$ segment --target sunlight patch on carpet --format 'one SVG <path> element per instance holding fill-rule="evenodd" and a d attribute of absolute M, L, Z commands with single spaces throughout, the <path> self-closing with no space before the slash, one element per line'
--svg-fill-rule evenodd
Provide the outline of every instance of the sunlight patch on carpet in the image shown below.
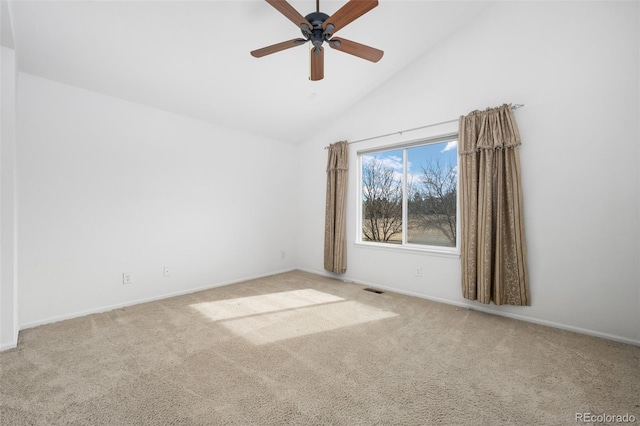
<path fill-rule="evenodd" d="M 278 312 L 225 321 L 221 323 L 231 331 L 257 345 L 261 345 L 279 341 L 338 329 L 393 317 L 397 316 L 398 314 L 369 306 L 353 301 L 344 301 L 336 303 L 305 307 Z"/>
<path fill-rule="evenodd" d="M 330 294 L 310 289 L 304 289 L 274 293 L 208 302 L 200 303 L 189 305 L 194 309 L 213 321 L 217 321 L 231 319 L 260 314 L 323 304 L 344 301 L 344 299 Z"/>

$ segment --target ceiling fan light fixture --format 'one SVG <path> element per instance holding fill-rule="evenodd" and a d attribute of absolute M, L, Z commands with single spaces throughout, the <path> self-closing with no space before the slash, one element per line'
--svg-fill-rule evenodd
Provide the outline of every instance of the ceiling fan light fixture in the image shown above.
<path fill-rule="evenodd" d="M 330 36 L 335 32 L 335 27 L 333 24 L 329 23 L 326 27 L 325 30 L 325 34 L 328 34 L 330 38 Z"/>

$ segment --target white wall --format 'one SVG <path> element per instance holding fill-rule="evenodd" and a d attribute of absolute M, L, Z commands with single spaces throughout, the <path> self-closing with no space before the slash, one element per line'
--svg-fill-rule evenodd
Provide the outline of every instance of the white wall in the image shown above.
<path fill-rule="evenodd" d="M 459 259 L 355 246 L 356 152 L 361 149 L 447 130 L 435 128 L 350 146 L 351 164 L 348 213 L 348 269 L 345 279 L 430 298 L 623 341 L 640 344 L 640 261 L 639 90 L 639 15 L 637 2 L 501 2 L 438 46 L 343 115 L 339 121 L 301 148 L 300 163 L 305 165 L 300 180 L 300 267 L 311 271 L 322 272 L 322 240 L 324 217 L 325 145 L 341 139 L 354 140 L 456 118 L 471 111 L 513 102 L 527 105 L 515 113 L 523 141 L 521 149 L 525 214 L 532 307 L 499 307 L 466 301 L 461 295 Z M 416 266 L 424 268 L 423 278 L 413 277 Z"/>
<path fill-rule="evenodd" d="M 25 74 L 19 73 L 18 128 L 19 132 L 18 165 L 20 200 L 19 270 L 20 284 L 19 306 L 21 328 L 141 301 L 291 269 L 295 264 L 293 248 L 295 221 L 295 146 L 246 134 Z M 122 272 L 134 273 L 134 283 L 122 285 Z M 171 267 L 171 277 L 163 277 L 163 266 Z"/>
<path fill-rule="evenodd" d="M 0 350 L 8 349 L 17 346 L 19 324 L 17 299 L 18 293 L 17 268 L 17 222 L 16 159 L 16 91 L 17 77 L 15 55 L 15 51 L 2 45 L 0 56 L 0 93 L 1 103 L 0 126 Z"/>

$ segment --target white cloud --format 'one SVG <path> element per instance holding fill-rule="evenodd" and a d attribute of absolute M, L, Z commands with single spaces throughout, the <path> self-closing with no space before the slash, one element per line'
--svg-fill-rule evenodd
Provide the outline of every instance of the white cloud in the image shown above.
<path fill-rule="evenodd" d="M 388 156 L 390 157 L 379 158 L 380 161 L 384 167 L 391 168 L 395 171 L 399 171 L 402 172 L 403 164 L 403 162 L 402 157 L 394 156 Z"/>
<path fill-rule="evenodd" d="M 458 141 L 456 140 L 454 141 L 452 141 L 448 142 L 444 149 L 440 152 L 443 153 L 453 149 L 457 149 Z"/>
<path fill-rule="evenodd" d="M 387 156 L 375 156 L 364 156 L 363 159 L 364 164 L 375 160 L 376 161 L 385 168 L 389 168 L 394 170 L 394 171 L 402 173 L 403 165 L 403 161 L 402 157 L 397 156 L 393 155 Z"/>

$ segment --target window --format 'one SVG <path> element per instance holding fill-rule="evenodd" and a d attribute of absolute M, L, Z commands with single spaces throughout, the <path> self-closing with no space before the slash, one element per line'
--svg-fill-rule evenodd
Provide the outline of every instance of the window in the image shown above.
<path fill-rule="evenodd" d="M 379 245 L 397 246 L 451 252 L 457 252 L 458 241 L 457 212 L 458 174 L 457 134 L 449 136 L 381 149 L 363 151 L 359 152 L 359 197 L 360 201 L 358 242 Z"/>

